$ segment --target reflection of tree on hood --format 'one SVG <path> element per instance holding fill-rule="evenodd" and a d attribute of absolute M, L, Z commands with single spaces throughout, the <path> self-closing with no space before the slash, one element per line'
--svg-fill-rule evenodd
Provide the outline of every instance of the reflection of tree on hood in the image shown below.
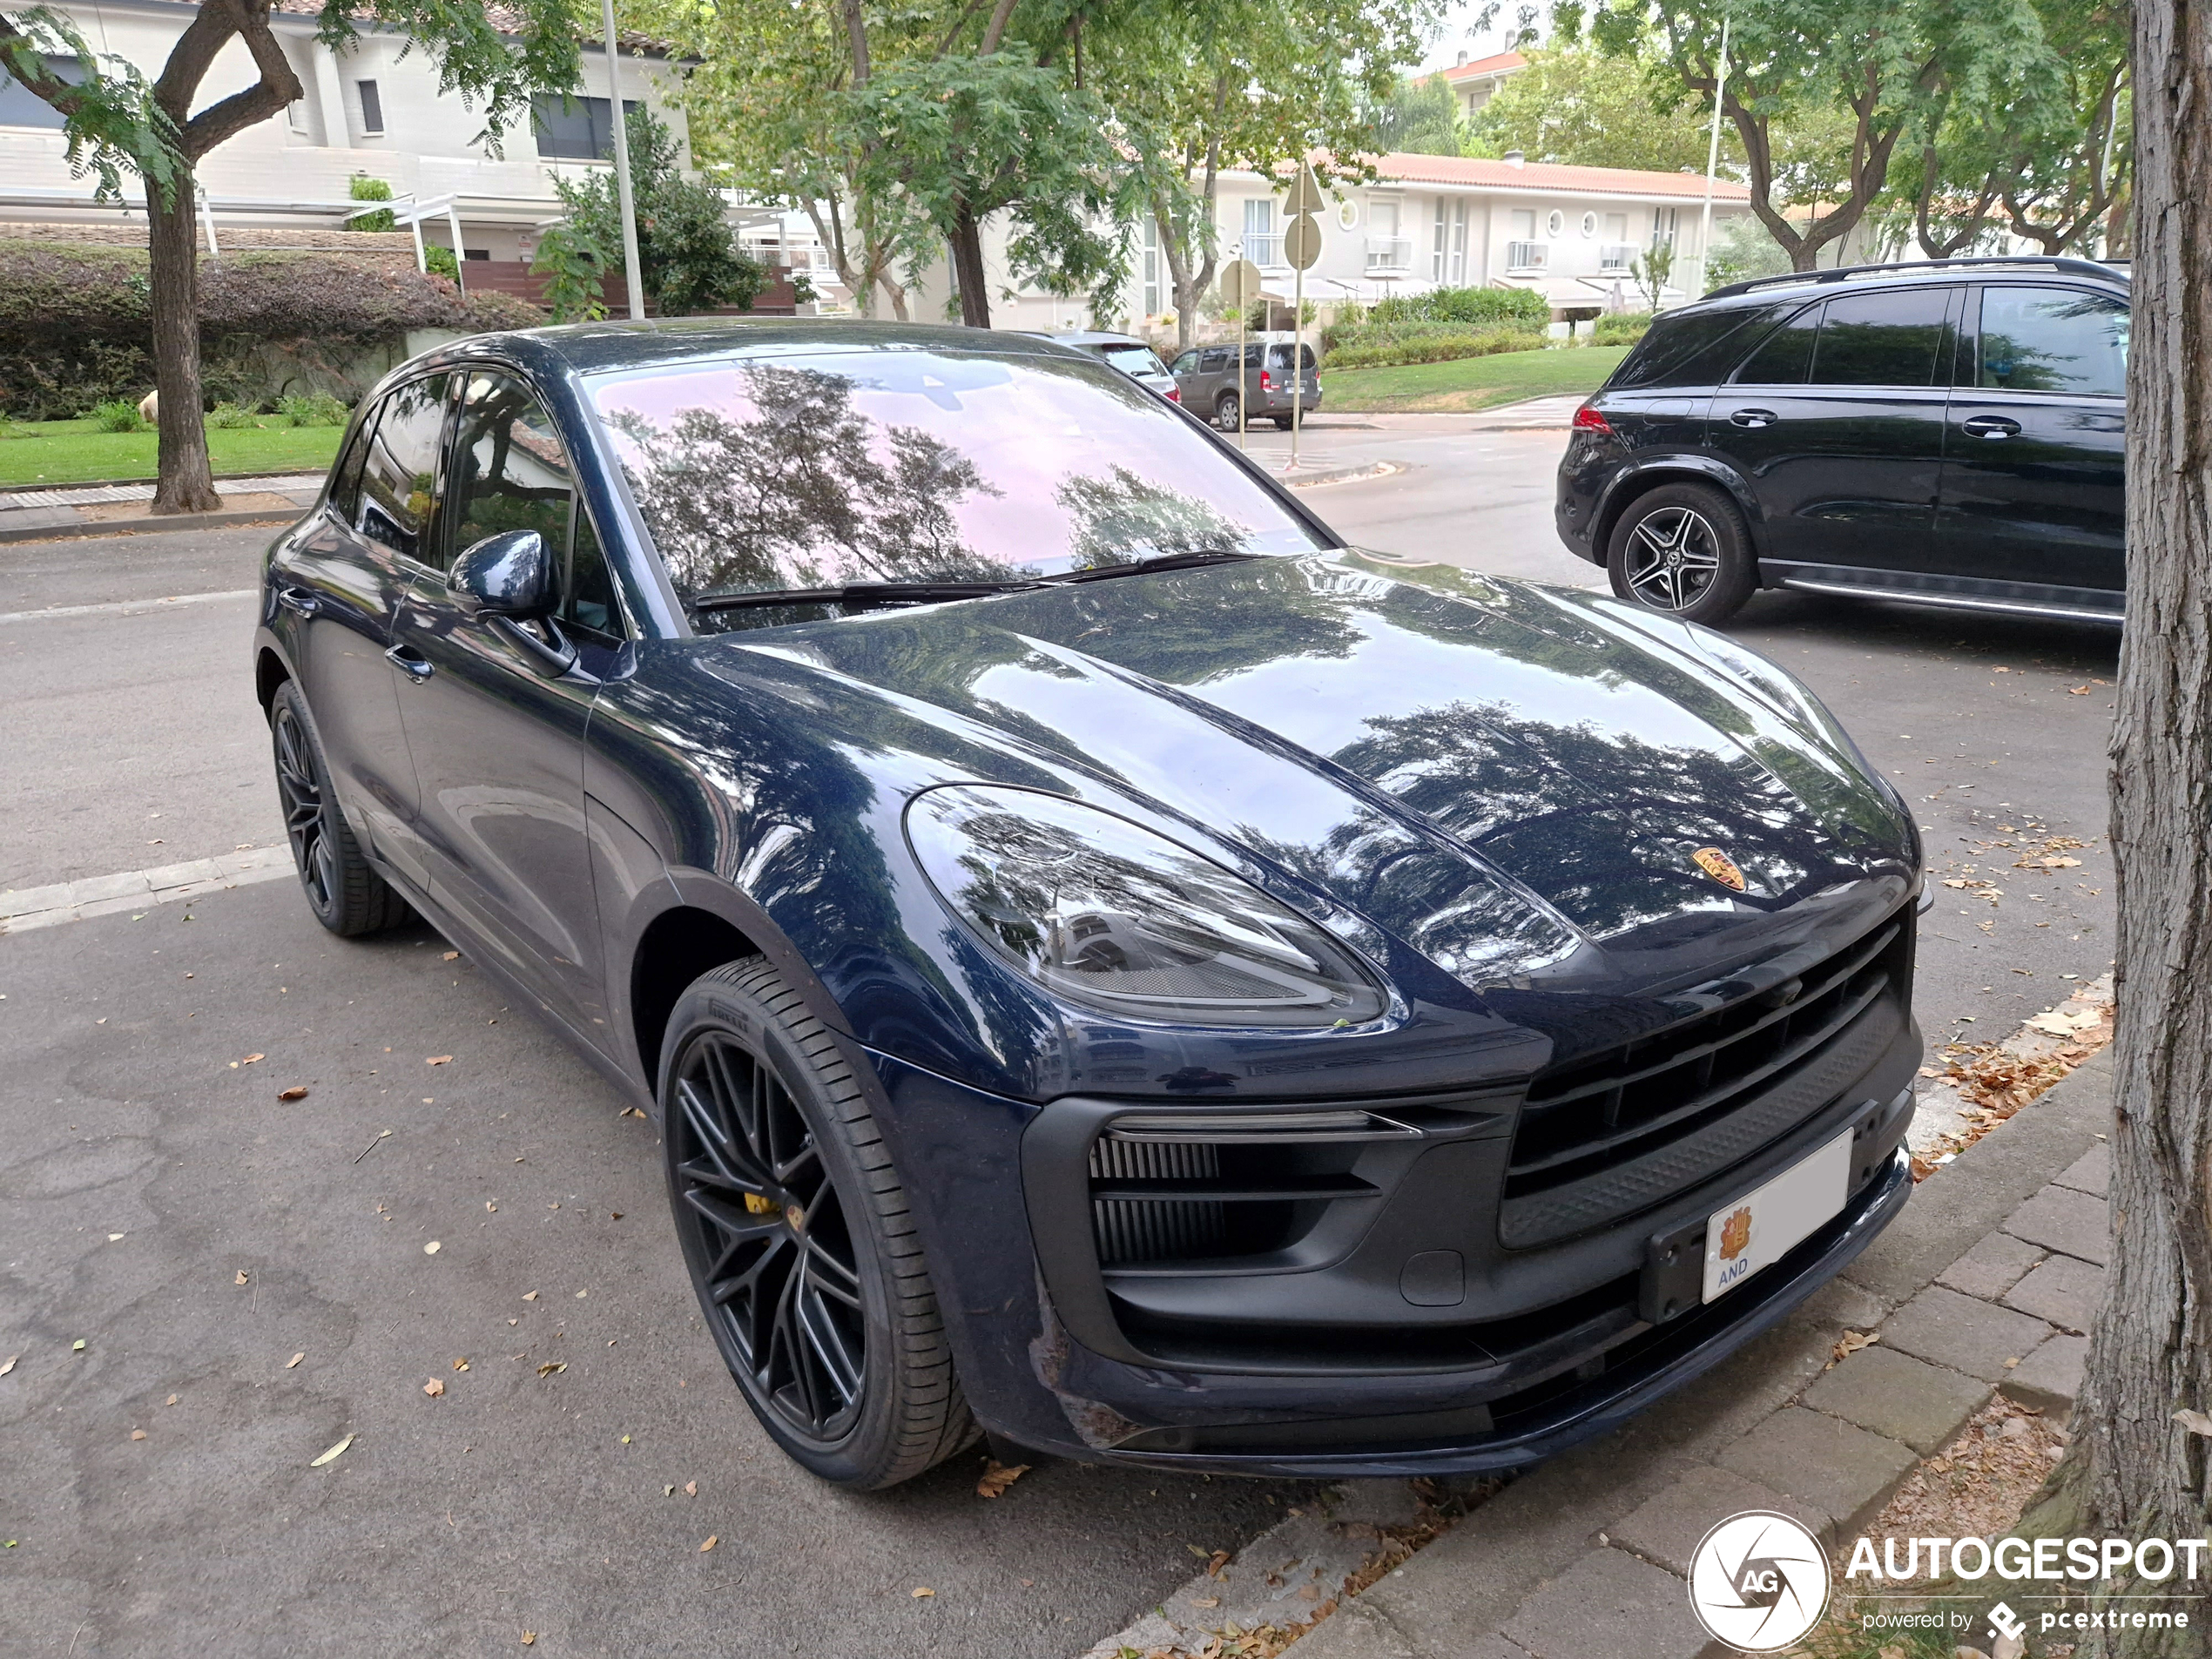
<path fill-rule="evenodd" d="M 738 420 L 708 406 L 683 408 L 665 425 L 631 409 L 612 414 L 610 422 L 635 446 L 624 466 L 672 582 L 684 592 L 822 587 L 858 580 L 999 579 L 1010 572 L 983 560 L 964 544 L 951 508 L 966 496 L 997 494 L 964 455 L 917 427 L 880 424 L 853 407 L 853 380 L 816 369 L 756 365 L 737 370 L 753 416 Z"/>
<path fill-rule="evenodd" d="M 1071 475 L 1055 489 L 1055 500 L 1072 521 L 1069 548 L 1072 569 L 1082 570 L 1130 563 L 1142 558 L 1196 551 L 1238 552 L 1250 541 L 1250 532 L 1228 520 L 1207 503 L 1187 494 L 1150 482 L 1116 462 L 1109 479 Z"/>

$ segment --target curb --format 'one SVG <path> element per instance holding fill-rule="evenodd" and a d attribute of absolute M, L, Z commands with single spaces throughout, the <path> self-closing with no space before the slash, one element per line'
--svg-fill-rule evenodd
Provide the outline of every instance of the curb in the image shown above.
<path fill-rule="evenodd" d="M 1410 469 L 1407 463 L 1386 460 L 1358 467 L 1341 468 L 1310 475 L 1290 477 L 1279 473 L 1274 475 L 1278 482 L 1296 489 L 1310 489 L 1396 475 Z"/>
<path fill-rule="evenodd" d="M 287 524 L 308 509 L 287 516 L 267 509 L 228 510 L 199 515 L 173 515 L 42 526 L 9 527 L 4 522 L 9 513 L 0 505 L 0 544 L 90 537 L 168 530 L 187 530 L 257 523 Z"/>

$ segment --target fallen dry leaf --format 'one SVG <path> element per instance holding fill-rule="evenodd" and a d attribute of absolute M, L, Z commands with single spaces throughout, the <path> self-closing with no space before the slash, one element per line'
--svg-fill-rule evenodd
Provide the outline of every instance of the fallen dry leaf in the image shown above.
<path fill-rule="evenodd" d="M 718 1534 L 709 1536 L 699 1547 L 699 1553 L 705 1553 L 714 1548 L 718 1542 Z"/>
<path fill-rule="evenodd" d="M 1841 1339 L 1833 1346 L 1833 1358 L 1838 1361 L 1881 1340 L 1879 1333 L 1864 1333 L 1847 1329 Z"/>
<path fill-rule="evenodd" d="M 320 1467 L 330 1464 L 341 1455 L 350 1446 L 355 1438 L 354 1434 L 349 1433 L 310 1462 L 309 1467 Z"/>
<path fill-rule="evenodd" d="M 684 1489 L 688 1495 L 696 1496 L 698 1490 L 698 1484 L 696 1480 L 686 1482 Z"/>
<path fill-rule="evenodd" d="M 165 1406 L 172 1406 L 178 1404 L 180 1397 L 174 1393 L 171 1393 L 165 1401 Z"/>
<path fill-rule="evenodd" d="M 444 1055 L 427 1057 L 426 1063 L 432 1066 L 437 1066 L 450 1063 L 454 1057 L 450 1055 Z"/>
<path fill-rule="evenodd" d="M 536 1640 L 536 1633 L 527 1629 L 522 1633 L 520 1640 L 523 1646 L 533 1646 Z"/>
<path fill-rule="evenodd" d="M 266 1058 L 265 1054 L 257 1052 L 243 1057 L 237 1064 L 241 1065 L 247 1065 L 258 1062 Z"/>
<path fill-rule="evenodd" d="M 537 1366 L 537 1375 L 542 1378 L 564 1372 L 566 1368 L 565 1362 L 547 1362 Z"/>
<path fill-rule="evenodd" d="M 1192 1597 L 1191 1604 L 1195 1607 L 1210 1609 L 1220 1606 L 1220 1597 Z"/>
<path fill-rule="evenodd" d="M 141 1441 L 148 1438 L 145 1430 L 134 1428 L 130 1433 L 130 1439 L 134 1441 Z"/>
<path fill-rule="evenodd" d="M 442 1241 L 433 1240 L 426 1243 L 423 1246 L 423 1252 L 427 1255 L 436 1255 L 442 1248 Z"/>
<path fill-rule="evenodd" d="M 915 1587 L 910 1593 L 910 1596 L 914 1599 L 933 1598 L 936 1594 L 934 1589 L 927 1587 Z"/>
<path fill-rule="evenodd" d="M 0 1362 L 0 1376 L 5 1376 L 13 1371 L 20 1355 L 10 1355 L 3 1362 Z"/>
<path fill-rule="evenodd" d="M 458 960 L 460 955 L 459 951 L 448 951 L 442 954 L 442 960 L 448 961 Z"/>
<path fill-rule="evenodd" d="M 239 1285 L 246 1285 L 250 1282 L 248 1273 L 244 1270 L 238 1270 L 235 1275 L 234 1283 Z"/>
<path fill-rule="evenodd" d="M 446 1393 L 446 1386 L 442 1380 L 435 1378 L 428 1380 L 423 1386 L 422 1391 L 428 1397 L 435 1398 L 441 1397 Z"/>
<path fill-rule="evenodd" d="M 471 1369 L 469 1360 L 464 1357 L 456 1357 L 452 1363 L 452 1369 L 456 1372 L 466 1372 Z"/>
<path fill-rule="evenodd" d="M 988 1499 L 997 1499 L 1032 1466 L 1005 1466 L 990 1460 L 975 1488 L 978 1496 Z"/>
<path fill-rule="evenodd" d="M 288 1369 L 297 1367 L 304 1359 L 306 1353 L 302 1351 L 294 1354 L 290 1359 L 286 1362 L 284 1368 Z"/>
<path fill-rule="evenodd" d="M 277 1098 L 283 1102 L 294 1102 L 306 1098 L 310 1091 L 306 1086 L 293 1086 L 280 1090 Z"/>
<path fill-rule="evenodd" d="M 1205 1568 L 1208 1577 L 1220 1578 L 1231 1559 L 1231 1553 L 1225 1550 L 1216 1550 L 1211 1557 Z"/>
<path fill-rule="evenodd" d="M 539 1292 L 534 1291 L 523 1294 L 522 1299 L 527 1302 L 534 1302 L 539 1298 Z"/>

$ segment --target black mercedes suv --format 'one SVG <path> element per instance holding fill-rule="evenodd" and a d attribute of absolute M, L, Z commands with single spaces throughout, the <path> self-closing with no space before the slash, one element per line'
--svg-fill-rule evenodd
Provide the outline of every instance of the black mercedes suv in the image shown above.
<path fill-rule="evenodd" d="M 1556 525 L 1572 551 L 1607 568 L 1620 598 L 1703 624 L 1723 621 L 1758 587 L 1779 587 L 2118 623 L 2123 609 L 2124 388 L 2131 288 L 2115 267 L 2073 259 L 2023 257 L 1858 266 L 1739 282 L 1659 318 L 1602 388 L 1578 410 L 1557 476 Z"/>

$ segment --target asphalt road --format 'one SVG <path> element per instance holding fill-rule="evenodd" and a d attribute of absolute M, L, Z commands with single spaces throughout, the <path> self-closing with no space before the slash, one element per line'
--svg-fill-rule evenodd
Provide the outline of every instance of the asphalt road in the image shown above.
<path fill-rule="evenodd" d="M 0 940 L 0 1654 L 491 1650 L 538 1632 L 537 1651 L 1070 1655 L 1125 1623 L 1193 1568 L 1192 1548 L 1234 1548 L 1299 1499 L 1297 1487 L 1043 1466 L 995 1502 L 973 1496 L 974 1455 L 887 1495 L 846 1497 L 813 1484 L 764 1443 L 698 1327 L 665 1223 L 652 1137 L 587 1069 L 425 930 L 360 944 L 327 938 L 285 881 Z M 1806 678 L 1920 808 L 1938 876 L 1996 886 L 1949 889 L 1924 925 L 1918 1011 L 1931 1038 L 1996 1036 L 2107 966 L 2111 908 L 2102 782 L 2115 640 L 2096 631 L 1777 595 L 1757 599 L 1733 631 Z M 262 732 L 244 674 L 248 603 L 147 604 L 250 586 L 264 529 L 0 547 L 0 691 L 11 715 L 0 808 L 0 888 L 179 861 L 278 836 Z M 1602 579 L 1550 539 L 1548 479 L 1561 434 L 1424 430 L 1411 424 L 1325 434 L 1329 454 L 1398 460 L 1406 470 L 1308 498 L 1350 537 L 1395 552 L 1587 586 Z M 2080 865 L 2031 874 L 2013 861 L 2055 835 Z M 22 612 L 88 604 L 116 609 L 21 620 Z M 349 1433 L 349 1449 L 320 1470 L 308 1461 Z"/>

